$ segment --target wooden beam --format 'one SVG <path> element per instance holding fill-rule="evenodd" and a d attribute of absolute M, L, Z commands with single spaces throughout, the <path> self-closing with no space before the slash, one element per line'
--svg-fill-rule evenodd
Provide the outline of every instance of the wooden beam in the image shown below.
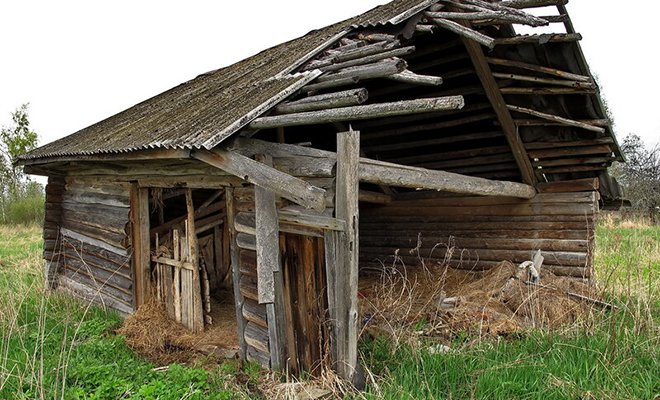
<path fill-rule="evenodd" d="M 187 214 L 187 236 L 188 248 L 190 252 L 188 258 L 193 267 L 192 274 L 192 287 L 190 287 L 192 299 L 192 323 L 191 330 L 197 333 L 202 332 L 204 328 L 204 317 L 201 293 L 201 286 L 198 244 L 195 226 L 195 211 L 192 196 L 192 190 L 188 188 L 185 195 Z"/>
<path fill-rule="evenodd" d="M 478 43 L 487 47 L 492 50 L 496 44 L 496 40 L 472 29 L 467 25 L 446 19 L 436 18 L 431 18 L 433 23 L 440 27 L 460 35 L 463 39 L 467 39 L 474 43 Z"/>
<path fill-rule="evenodd" d="M 483 51 L 477 44 L 470 40 L 463 39 L 464 44 L 474 65 L 475 69 L 500 123 L 525 183 L 534 186 L 537 181 L 531 163 L 524 147 L 518 131 L 509 112 L 506 107 L 506 103 L 489 66 Z M 468 22 L 463 23 L 469 26 Z"/>
<path fill-rule="evenodd" d="M 413 167 L 365 158 L 360 158 L 359 163 L 360 181 L 364 182 L 394 186 L 426 189 L 478 195 L 495 195 L 526 198 L 534 198 L 535 190 L 528 185 L 514 182 L 502 182 L 431 170 Z M 267 152 L 275 157 L 275 165 L 278 157 L 294 157 L 298 163 L 306 163 L 317 164 L 324 174 L 331 175 L 337 155 L 333 152 L 293 145 L 268 142 L 251 139 L 241 138 L 234 141 L 232 148 L 236 151 L 246 154 L 253 154 Z M 489 148 L 485 149 L 491 152 L 496 151 L 508 151 L 507 147 L 493 149 Z M 468 156 L 479 149 L 465 151 Z"/>
<path fill-rule="evenodd" d="M 281 260 L 279 242 L 279 225 L 275 194 L 256 185 L 255 190 L 255 228 L 257 252 L 257 278 L 259 303 L 269 303 L 266 305 L 268 324 L 268 340 L 270 347 L 271 367 L 276 370 L 281 370 L 285 367 L 287 355 L 286 336 L 286 323 L 284 307 L 283 278 L 281 268 Z M 268 155 L 257 155 L 256 160 L 272 167 L 272 157 Z"/>
<path fill-rule="evenodd" d="M 366 89 L 355 89 L 330 94 L 333 96 L 327 95 L 311 96 L 298 101 L 281 104 L 274 109 L 279 114 L 287 114 L 333 108 L 359 105 L 367 100 L 368 94 Z M 310 100 L 314 98 L 318 98 L 318 100 Z"/>
<path fill-rule="evenodd" d="M 517 9 L 532 8 L 561 5 L 567 4 L 569 0 L 504 0 L 497 3 L 500 5 Z"/>
<path fill-rule="evenodd" d="M 351 131 L 337 134 L 337 150 L 336 218 L 347 221 L 347 230 L 338 236 L 338 245 L 336 249 L 337 259 L 335 266 L 342 269 L 335 272 L 334 287 L 328 288 L 329 296 L 333 298 L 335 309 L 330 312 L 330 319 L 335 321 L 336 352 L 337 356 L 335 363 L 339 376 L 350 381 L 354 380 L 357 371 L 358 305 L 359 239 L 358 225 L 359 211 L 358 199 L 359 183 L 359 145 L 360 141 L 359 132 Z"/>
<path fill-rule="evenodd" d="M 521 81 L 553 85 L 560 86 L 564 86 L 573 88 L 590 89 L 596 89 L 596 85 L 594 83 L 577 81 L 565 80 L 549 79 L 541 78 L 534 76 L 521 75 L 508 73 L 500 73 L 494 72 L 493 75 L 494 77 L 502 79 L 509 79 Z"/>
<path fill-rule="evenodd" d="M 537 65 L 519 61 L 507 60 L 505 59 L 488 57 L 487 59 L 488 63 L 495 65 L 511 67 L 533 71 L 555 76 L 570 80 L 587 83 L 593 82 L 589 76 L 580 75 L 552 68 Z"/>
<path fill-rule="evenodd" d="M 302 180 L 289 175 L 255 161 L 240 154 L 221 149 L 215 149 L 214 151 L 202 150 L 194 151 L 191 156 L 215 167 L 226 171 L 256 185 L 260 186 L 307 208 L 321 211 L 325 210 L 325 198 L 326 190 L 313 186 Z"/>
<path fill-rule="evenodd" d="M 31 159 L 21 159 L 17 160 L 17 165 L 34 165 L 58 162 L 89 161 L 136 161 L 149 160 L 172 159 L 184 159 L 189 158 L 190 150 L 184 149 L 151 149 L 149 150 L 138 150 L 125 153 L 117 153 L 89 155 L 61 156 L 56 156 Z"/>
<path fill-rule="evenodd" d="M 576 42 L 582 40 L 582 36 L 576 32 L 572 34 L 553 34 L 531 35 L 521 35 L 508 38 L 499 38 L 494 40 L 495 45 L 514 45 L 527 43 L 532 44 L 558 43 L 569 42 Z"/>
<path fill-rule="evenodd" d="M 541 119 L 514 119 L 514 123 L 519 127 L 540 126 L 562 126 L 565 124 Z M 606 127 L 610 126 L 610 121 L 606 119 L 593 119 L 591 120 L 579 120 L 577 121 L 586 124 L 595 126 Z M 529 144 L 525 144 L 526 147 Z"/>
<path fill-rule="evenodd" d="M 405 70 L 400 73 L 388 76 L 387 79 L 410 84 L 417 85 L 435 86 L 439 85 L 443 83 L 443 78 L 435 76 L 423 75 L 416 74 L 408 70 Z"/>
<path fill-rule="evenodd" d="M 151 297 L 150 285 L 151 273 L 150 246 L 149 221 L 149 190 L 145 188 L 139 188 L 135 183 L 131 187 L 131 215 L 133 243 L 133 253 L 132 257 L 133 275 L 135 277 L 134 296 L 134 307 L 136 311 L 140 306 L 149 302 Z"/>
<path fill-rule="evenodd" d="M 409 46 L 407 47 L 399 48 L 359 58 L 346 61 L 319 68 L 322 71 L 327 72 L 338 71 L 347 68 L 363 65 L 372 64 L 385 59 L 405 56 L 415 51 L 415 46 Z"/>
<path fill-rule="evenodd" d="M 335 109 L 323 110 L 276 116 L 269 116 L 256 119 L 248 126 L 252 129 L 264 129 L 280 127 L 330 123 L 357 120 L 386 117 L 398 115 L 405 115 L 438 111 L 458 109 L 464 107 L 464 100 L 462 96 L 451 96 L 425 99 L 407 100 L 396 102 L 354 106 Z"/>
<path fill-rule="evenodd" d="M 235 224 L 236 215 L 233 188 L 227 188 L 225 198 L 226 198 L 227 216 L 230 246 L 230 257 L 235 305 L 237 322 L 237 332 L 239 347 L 240 357 L 245 360 L 247 356 L 247 346 L 244 335 L 246 322 L 242 314 L 242 310 L 245 300 L 240 290 L 240 279 L 241 275 L 239 263 L 239 248 L 237 242 L 237 238 L 238 232 L 236 231 Z"/>
<path fill-rule="evenodd" d="M 562 124 L 570 126 L 579 127 L 591 131 L 601 133 L 605 133 L 605 128 L 590 125 L 574 120 L 550 114 L 544 113 L 534 110 L 522 107 L 511 105 L 506 106 L 509 110 L 531 115 L 544 119 L 555 122 L 564 123 Z"/>
<path fill-rule="evenodd" d="M 257 266 L 258 286 L 258 296 L 260 304 L 269 303 L 273 303 L 275 295 L 274 290 L 274 286 L 273 273 L 280 270 L 279 237 L 279 231 L 276 201 L 274 193 L 256 185 L 254 194 L 255 200 L 256 225 Z M 272 167 L 272 156 L 261 154 L 255 157 L 256 161 L 263 163 L 268 166 Z"/>

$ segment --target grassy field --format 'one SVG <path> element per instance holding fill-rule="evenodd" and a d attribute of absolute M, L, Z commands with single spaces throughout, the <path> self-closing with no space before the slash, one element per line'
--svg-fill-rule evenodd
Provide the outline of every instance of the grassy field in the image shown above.
<path fill-rule="evenodd" d="M 450 344 L 451 352 L 431 355 L 426 345 L 392 347 L 387 340 L 364 341 L 361 346 L 365 364 L 377 379 L 368 386 L 366 393 L 352 396 L 357 398 L 384 399 L 660 399 L 660 297 L 658 293 L 660 268 L 660 228 L 608 224 L 598 228 L 596 257 L 597 275 L 610 300 L 620 306 L 616 311 L 604 312 L 557 332 L 531 332 L 514 341 L 483 339 L 460 335 Z M 235 363 L 182 366 L 174 365 L 161 369 L 135 355 L 113 331 L 122 323 L 118 316 L 43 289 L 40 232 L 38 228 L 0 227 L 0 399 L 225 399 L 260 398 L 254 387 L 262 373 L 252 366 L 242 367 Z"/>

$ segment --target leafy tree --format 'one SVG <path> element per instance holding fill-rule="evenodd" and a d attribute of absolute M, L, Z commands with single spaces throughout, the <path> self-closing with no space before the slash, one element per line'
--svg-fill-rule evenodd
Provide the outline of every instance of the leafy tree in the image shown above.
<path fill-rule="evenodd" d="M 624 188 L 626 197 L 631 200 L 634 208 L 639 211 L 648 214 L 653 224 L 657 224 L 660 207 L 660 144 L 648 149 L 641 138 L 634 134 L 629 134 L 622 143 L 621 148 L 627 160 L 626 164 L 618 163 L 613 170 L 614 175 Z"/>
<path fill-rule="evenodd" d="M 30 129 L 28 115 L 28 110 L 29 104 L 23 104 L 12 113 L 13 125 L 8 127 L 3 126 L 0 132 L 0 151 L 2 154 L 0 161 L 0 172 L 2 175 L 2 186 L 3 194 L 18 194 L 29 179 L 22 171 L 20 167 L 15 166 L 16 158 L 24 153 L 36 148 L 38 140 L 38 135 Z"/>
<path fill-rule="evenodd" d="M 18 156 L 37 147 L 38 134 L 31 130 L 28 115 L 28 104 L 23 104 L 11 114 L 13 123 L 9 126 L 3 126 L 0 130 L 0 222 L 28 223 L 38 220 L 43 211 L 34 211 L 44 208 L 38 204 L 43 202 L 43 186 L 31 181 L 27 175 L 23 173 L 22 168 L 15 165 Z"/>

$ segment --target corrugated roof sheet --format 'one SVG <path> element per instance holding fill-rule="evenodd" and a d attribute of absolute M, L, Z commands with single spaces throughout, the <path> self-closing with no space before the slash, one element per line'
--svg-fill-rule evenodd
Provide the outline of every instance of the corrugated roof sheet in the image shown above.
<path fill-rule="evenodd" d="M 356 17 L 309 33 L 302 37 L 271 48 L 254 56 L 222 69 L 206 73 L 102 121 L 57 141 L 45 145 L 20 157 L 22 159 L 34 159 L 55 156 L 113 153 L 152 148 L 210 148 L 218 144 L 262 113 L 315 77 L 315 73 L 300 74 L 295 76 L 287 75 L 292 71 L 354 27 L 398 23 L 438 0 L 396 0 Z"/>

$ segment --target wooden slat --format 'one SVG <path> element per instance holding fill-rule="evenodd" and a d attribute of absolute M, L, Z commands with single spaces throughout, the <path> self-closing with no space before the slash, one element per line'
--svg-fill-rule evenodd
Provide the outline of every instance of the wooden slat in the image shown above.
<path fill-rule="evenodd" d="M 245 341 L 244 332 L 246 322 L 242 314 L 242 310 L 244 302 L 244 298 L 241 292 L 240 278 L 241 278 L 239 259 L 239 249 L 236 242 L 237 232 L 234 223 L 236 215 L 234 204 L 233 188 L 227 188 L 225 197 L 226 201 L 227 216 L 230 247 L 230 257 L 233 281 L 234 300 L 236 311 L 239 349 L 241 358 L 246 359 L 247 353 L 247 345 Z"/>
<path fill-rule="evenodd" d="M 539 183 L 537 186 L 537 190 L 541 193 L 573 192 L 591 191 L 598 190 L 600 186 L 599 182 L 599 178 L 586 178 L 574 180 L 562 181 Z"/>
<path fill-rule="evenodd" d="M 273 303 L 275 300 L 273 273 L 280 270 L 279 237 L 279 229 L 278 216 L 275 197 L 274 193 L 258 186 L 255 189 L 256 229 L 256 241 L 258 282 L 259 304 Z M 256 160 L 272 167 L 272 156 L 262 154 L 257 156 Z"/>

